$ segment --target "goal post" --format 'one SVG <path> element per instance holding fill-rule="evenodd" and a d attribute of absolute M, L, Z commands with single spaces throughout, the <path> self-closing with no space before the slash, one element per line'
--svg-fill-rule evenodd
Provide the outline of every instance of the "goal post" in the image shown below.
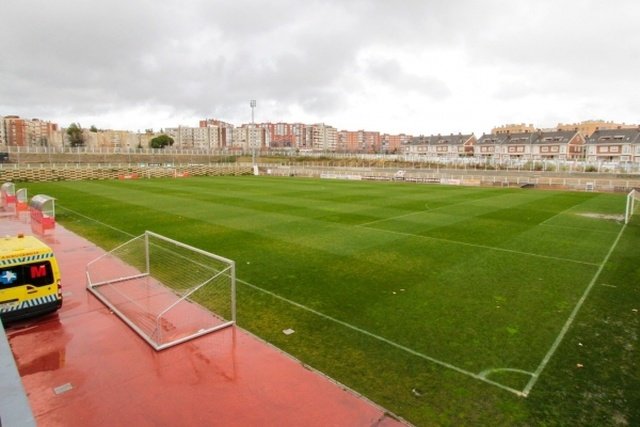
<path fill-rule="evenodd" d="M 231 260 L 160 235 L 147 231 L 93 260 L 86 267 L 87 288 L 91 292 L 157 351 L 167 348 L 234 324 L 236 319 L 235 274 L 235 263 Z"/>
<path fill-rule="evenodd" d="M 625 214 L 625 224 L 628 224 L 631 220 L 632 217 L 640 204 L 640 192 L 634 188 L 627 196 L 627 200 Z"/>

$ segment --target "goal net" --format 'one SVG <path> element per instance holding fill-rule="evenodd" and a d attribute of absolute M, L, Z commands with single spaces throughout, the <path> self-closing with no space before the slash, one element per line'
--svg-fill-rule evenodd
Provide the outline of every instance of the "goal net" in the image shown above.
<path fill-rule="evenodd" d="M 235 265 L 233 261 L 151 232 L 147 230 L 143 235 L 136 237 L 90 262 L 86 267 L 87 288 L 156 350 L 161 350 L 231 325 L 235 323 Z"/>
<path fill-rule="evenodd" d="M 625 224 L 629 223 L 634 215 L 640 208 L 640 192 L 634 188 L 627 196 L 627 201 L 625 215 Z"/>

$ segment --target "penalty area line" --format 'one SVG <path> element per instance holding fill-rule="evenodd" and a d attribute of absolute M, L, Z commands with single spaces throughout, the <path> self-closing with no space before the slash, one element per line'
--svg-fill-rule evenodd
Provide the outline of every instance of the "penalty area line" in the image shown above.
<path fill-rule="evenodd" d="M 583 293 L 549 350 L 546 354 L 530 380 L 523 390 L 524 396 L 527 396 L 538 381 L 539 377 L 563 340 L 569 329 L 573 323 L 580 309 L 590 293 L 596 282 L 617 245 L 626 227 L 626 223 L 621 229 L 616 238 L 592 279 Z"/>
<path fill-rule="evenodd" d="M 236 281 L 268 295 L 325 319 L 394 347 L 410 354 L 459 373 L 502 389 L 508 391 L 521 397 L 526 397 L 523 392 L 491 380 L 485 377 L 485 371 L 479 375 L 448 363 L 429 356 L 390 340 L 325 314 L 262 288 L 240 279 L 236 279 Z"/>
<path fill-rule="evenodd" d="M 496 251 L 516 254 L 526 256 L 568 262 L 596 267 L 600 264 L 585 261 L 575 260 L 574 259 L 551 256 L 520 251 L 509 249 L 490 246 L 471 243 L 423 235 L 416 234 L 378 228 L 362 226 L 363 225 L 354 225 L 354 227 L 359 227 L 386 233 L 394 234 L 417 238 L 439 241 L 447 243 Z"/>

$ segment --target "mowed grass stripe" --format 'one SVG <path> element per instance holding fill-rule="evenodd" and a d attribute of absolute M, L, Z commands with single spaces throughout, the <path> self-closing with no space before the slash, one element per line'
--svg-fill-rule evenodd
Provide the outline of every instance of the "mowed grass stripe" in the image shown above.
<path fill-rule="evenodd" d="M 159 185 L 144 185 L 127 188 L 128 195 L 122 198 L 117 191 L 112 191 L 111 187 L 94 189 L 87 189 L 87 191 L 96 191 L 105 196 L 127 202 L 133 192 L 138 191 L 140 196 L 148 200 L 154 194 L 160 208 L 168 201 L 170 207 L 174 204 L 176 198 L 181 200 L 181 206 L 189 206 L 195 210 L 197 206 L 216 207 L 220 218 L 239 218 L 245 215 L 255 215 L 258 221 L 260 220 L 256 214 L 268 213 L 305 218 L 326 218 L 332 215 L 341 215 L 345 218 L 361 215 L 357 211 L 366 211 L 370 207 L 356 204 L 345 204 L 337 205 L 321 200 L 316 200 L 301 207 L 300 200 L 289 197 L 264 195 L 258 195 L 250 193 L 240 193 L 208 188 L 201 191 L 197 187 L 184 192 L 184 188 L 174 189 Z M 252 222 L 247 222 L 238 226 L 251 226 Z"/>
<path fill-rule="evenodd" d="M 544 340 L 544 336 L 536 338 L 537 324 L 533 331 L 526 331 L 517 319 L 510 319 L 514 313 L 525 319 L 535 315 L 537 304 L 530 304 L 535 295 L 545 295 L 525 282 L 515 283 L 517 290 L 508 291 L 509 286 L 491 271 L 480 271 L 476 268 L 482 265 L 482 254 L 462 253 L 461 257 L 470 261 L 470 267 L 461 270 L 458 265 L 447 265 L 446 259 L 438 260 L 435 249 L 430 251 L 431 257 L 418 256 L 414 259 L 410 272 L 406 271 L 406 266 L 400 269 L 385 268 L 377 272 L 384 277 L 376 283 L 383 286 L 375 288 L 357 285 L 358 276 L 352 276 L 354 271 L 362 271 L 353 259 L 339 266 L 334 264 L 333 269 L 340 280 L 332 280 L 328 276 L 314 297 L 321 298 L 329 293 L 333 298 L 313 304 L 318 311 L 332 314 L 339 319 L 364 330 L 375 331 L 382 337 L 422 352 L 479 372 L 487 367 L 503 366 L 507 363 L 516 363 L 520 366 L 529 366 L 537 360 L 535 353 L 524 351 L 532 342 Z M 477 318 L 494 316 L 494 304 L 502 304 L 501 313 L 507 314 L 513 309 L 514 295 L 524 296 L 522 288 L 534 291 L 531 297 L 525 298 L 522 307 L 531 307 L 535 311 L 529 311 L 518 308 L 505 317 L 503 326 L 490 330 L 484 330 L 479 334 L 473 327 Z M 521 346 L 519 353 L 532 360 L 503 359 L 505 343 L 499 343 L 510 334 L 509 328 L 518 329 L 517 333 L 527 337 L 525 342 L 515 339 L 510 340 L 509 348 L 515 345 Z M 426 317 L 423 310 L 415 311 L 415 299 L 425 302 L 424 310 L 438 319 L 446 318 L 454 329 L 445 328 L 439 321 L 433 324 L 424 324 Z M 400 322 L 388 322 L 388 310 L 397 313 L 402 313 L 405 320 L 422 327 L 407 330 L 407 324 Z M 445 279 L 460 271 L 472 277 L 491 275 L 477 283 L 468 279 L 449 281 Z M 307 265 L 310 275 L 320 277 L 327 264 Z M 430 266 L 434 267 L 431 272 L 440 272 L 441 278 L 418 275 L 416 272 Z M 302 294 L 292 293 L 292 301 L 309 301 L 309 288 Z M 182 225 L 184 233 L 192 236 L 199 225 L 192 223 Z M 371 313 L 377 313 L 372 307 L 383 306 L 387 314 L 372 318 Z M 254 259 L 250 265 L 259 270 L 270 267 Z M 404 276 L 404 293 L 392 281 Z M 373 268 L 380 264 L 369 256 L 363 262 Z M 534 285 L 546 287 L 547 283 L 538 278 Z M 512 264 L 518 260 L 502 260 L 498 263 L 505 265 Z M 491 292 L 490 282 L 498 286 L 499 292 Z M 285 250 L 297 252 L 299 248 L 288 246 Z M 275 271 L 283 270 L 272 263 L 271 268 Z M 571 302 L 567 302 L 556 307 L 561 310 Z M 354 285 L 348 287 L 340 286 L 346 281 Z M 468 288 L 460 289 L 461 283 L 470 284 Z M 313 279 L 300 276 L 303 283 Z M 485 342 L 494 342 L 495 346 L 487 347 Z M 460 299 L 459 292 L 463 292 L 466 298 Z M 409 254 L 396 254 L 406 259 Z M 285 290 L 279 289 L 278 294 L 286 294 Z M 388 250 L 380 256 L 390 256 Z M 525 263 L 520 267 L 526 269 L 529 263 Z M 421 249 L 428 249 L 421 245 L 416 245 Z M 410 248 L 408 253 L 417 253 Z M 447 250 L 439 246 L 440 252 Z M 431 343 L 442 343 L 435 347 Z M 511 277 L 512 270 L 505 277 Z M 339 286 L 331 288 L 334 283 Z M 452 340 L 453 336 L 460 338 Z"/>
<path fill-rule="evenodd" d="M 455 203 L 459 196 L 468 201 L 468 194 L 474 194 L 467 189 L 442 192 L 448 196 L 433 197 L 430 192 L 408 193 L 397 190 L 404 188 L 396 185 L 372 189 L 366 192 L 350 189 L 345 196 L 342 191 L 344 187 L 336 186 L 340 193 L 335 194 L 336 187 L 319 182 L 312 191 L 300 191 L 294 187 L 287 186 L 289 180 L 274 180 L 271 185 L 290 187 L 290 192 L 282 189 L 270 191 L 268 186 L 265 193 L 256 194 L 252 186 L 248 191 L 247 186 L 243 186 L 241 191 L 230 190 L 225 181 L 224 186 L 208 187 L 203 186 L 187 187 L 181 187 L 180 192 L 187 190 L 189 194 L 202 200 L 214 200 L 220 203 L 229 204 L 237 206 L 249 206 L 255 210 L 257 201 L 265 204 L 257 209 L 271 210 L 272 206 L 281 207 L 287 211 L 298 210 L 304 205 L 304 216 L 339 222 L 343 219 L 348 223 L 353 223 L 352 216 L 357 215 L 392 215 L 403 214 L 418 209 L 423 209 L 425 205 L 437 203 L 441 205 Z M 162 192 L 167 190 L 159 184 L 154 191 Z M 248 194 L 252 196 L 249 203 L 247 199 Z M 317 214 L 312 214 L 313 209 L 317 209 Z M 149 186 L 144 182 L 145 187 Z M 452 201 L 447 200 L 453 197 Z M 336 184 L 332 182 L 327 184 Z"/>
<path fill-rule="evenodd" d="M 477 373 L 493 368 L 533 370 L 554 338 L 555 326 L 563 322 L 595 267 L 588 265 L 573 266 L 559 259 L 537 257 L 533 260 L 514 250 L 498 254 L 484 245 L 460 245 L 458 241 L 428 240 L 413 233 L 401 235 L 378 229 L 349 226 L 354 214 L 377 218 L 392 213 L 407 213 L 428 203 L 440 203 L 439 220 L 464 217 L 461 221 L 445 224 L 453 235 L 476 240 L 492 224 L 490 231 L 506 242 L 536 227 L 535 221 L 527 221 L 513 234 L 513 223 L 530 209 L 538 220 L 567 205 L 594 198 L 594 194 L 572 196 L 569 201 L 553 192 L 530 192 L 518 190 L 480 189 L 470 197 L 472 188 L 359 183 L 355 186 L 325 181 L 258 179 L 251 178 L 142 181 L 138 182 L 64 183 L 70 194 L 58 196 L 62 204 L 81 212 L 88 208 L 101 221 L 128 230 L 147 228 L 237 260 L 239 277 L 286 298 L 427 355 Z M 366 198 L 353 196 L 354 191 L 366 194 L 375 202 L 368 204 Z M 416 217 L 427 218 L 430 212 L 419 211 Z M 83 207 L 83 193 L 92 206 Z M 520 378 L 509 386 L 521 387 Z M 543 204 L 536 212 L 536 201 Z M 322 193 L 313 186 L 323 187 Z"/>
<path fill-rule="evenodd" d="M 255 215 L 254 209 L 256 202 L 254 201 L 251 208 L 247 207 L 243 208 L 251 211 L 231 210 L 225 209 L 216 216 L 214 222 L 228 227 L 250 231 L 260 227 L 265 227 L 265 224 L 282 223 L 292 227 L 301 229 L 308 228 L 316 235 L 321 233 L 330 234 L 342 234 L 341 230 L 330 231 L 321 224 L 308 224 L 309 218 L 318 218 L 314 213 L 310 215 L 307 208 L 292 210 L 290 205 L 287 206 L 287 216 L 280 218 L 269 216 L 261 216 Z M 179 193 L 179 197 L 184 198 L 184 202 L 191 205 L 190 212 L 187 216 L 194 219 L 203 219 L 204 216 L 208 216 L 211 211 L 209 204 L 202 205 L 199 209 L 198 205 L 201 201 L 206 203 L 213 199 L 217 205 L 229 199 L 220 200 L 219 194 L 213 195 L 210 189 L 206 198 L 201 196 L 197 198 L 189 196 L 184 196 L 182 191 L 168 191 L 166 186 L 155 185 L 155 189 L 158 199 L 144 202 L 144 204 L 151 203 L 159 208 L 165 205 L 170 207 L 169 212 L 176 212 L 176 207 L 182 209 L 180 204 L 175 202 L 170 195 Z M 261 211 L 274 212 L 278 214 L 282 212 L 279 208 L 273 209 L 273 203 L 268 203 L 265 199 L 264 203 L 259 203 Z M 307 239 L 304 233 L 298 233 L 301 238 L 294 241 L 298 243 L 307 242 L 315 242 L 319 240 Z M 117 198 L 123 201 L 127 199 L 142 200 L 149 197 L 146 192 L 138 197 Z M 306 218 L 301 222 L 293 222 L 289 215 L 301 216 L 305 214 Z M 377 238 L 384 242 L 390 240 L 380 235 Z M 339 245 L 335 245 L 328 239 L 330 247 L 342 247 Z M 278 238 L 278 234 L 270 233 L 271 237 Z M 327 249 L 327 245 L 316 248 L 323 250 Z M 319 218 L 322 222 L 327 220 L 326 216 Z M 109 197 L 114 197 L 111 192 L 107 192 Z M 266 233 L 270 230 L 264 229 L 261 233 Z M 450 239 L 441 239 L 445 241 L 453 241 Z M 92 191 L 96 193 L 95 186 Z M 486 245 L 477 245 L 479 246 L 486 247 Z M 240 198 L 236 195 L 235 199 Z M 447 218 L 456 218 L 452 216 Z"/>
<path fill-rule="evenodd" d="M 560 258 L 588 264 L 599 264 L 609 244 L 616 234 L 611 232 L 611 226 L 619 230 L 619 225 L 611 221 L 589 219 L 591 228 L 577 229 L 555 230 L 539 226 L 548 219 L 557 215 L 551 208 L 579 211 L 581 206 L 590 201 L 594 196 L 568 193 L 567 195 L 550 193 L 535 194 L 537 200 L 531 201 L 529 197 L 530 192 L 525 192 L 526 197 L 517 197 L 518 203 L 510 201 L 507 208 L 501 207 L 502 195 L 494 206 L 489 205 L 487 200 L 483 200 L 481 210 L 475 209 L 475 201 L 468 204 L 462 202 L 457 205 L 407 214 L 399 217 L 363 224 L 373 227 L 460 243 L 509 251 L 521 252 L 546 257 Z M 535 203 L 543 203 L 539 209 Z"/>

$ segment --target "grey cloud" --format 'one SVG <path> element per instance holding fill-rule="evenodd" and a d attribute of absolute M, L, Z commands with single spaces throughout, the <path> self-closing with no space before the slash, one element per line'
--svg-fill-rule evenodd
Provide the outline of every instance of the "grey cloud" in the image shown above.
<path fill-rule="evenodd" d="M 525 99 L 530 92 L 548 93 L 561 92 L 571 96 L 587 89 L 606 96 L 603 81 L 617 78 L 629 84 L 640 68 L 640 59 L 632 54 L 640 43 L 634 21 L 635 4 L 628 0 L 603 5 L 594 0 L 586 2 L 517 2 L 456 0 L 408 0 L 393 3 L 386 0 L 322 1 L 275 0 L 270 2 L 240 0 L 231 2 L 191 1 L 112 0 L 108 2 L 59 0 L 54 2 L 31 0 L 10 0 L 3 2 L 2 15 L 16 18 L 4 21 L 0 29 L 4 59 L 0 64 L 0 115 L 23 111 L 40 111 L 40 116 L 95 114 L 144 106 L 206 117 L 214 115 L 230 121 L 245 120 L 248 100 L 257 98 L 264 114 L 283 115 L 296 108 L 313 117 L 337 116 L 349 95 L 365 94 L 370 80 L 400 94 L 433 100 L 453 98 L 458 91 L 452 77 L 439 73 L 437 61 L 421 69 L 409 68 L 394 57 L 369 56 L 363 64 L 361 53 L 381 47 L 388 53 L 396 50 L 426 52 L 431 48 L 443 50 L 454 48 L 468 56 L 469 75 L 480 65 L 494 71 L 488 74 L 497 99 Z M 622 88 L 608 89 L 620 97 Z M 630 100 L 629 109 L 638 108 Z"/>
<path fill-rule="evenodd" d="M 430 76 L 430 69 L 417 70 L 410 72 L 405 71 L 399 62 L 394 59 L 375 59 L 368 62 L 366 69 L 367 74 L 382 83 L 402 91 L 419 93 L 427 96 L 435 100 L 441 100 L 450 96 L 451 92 L 446 83 L 440 79 Z M 437 63 L 433 65 L 433 69 L 437 70 Z"/>
<path fill-rule="evenodd" d="M 311 2 L 280 1 L 272 2 L 256 11 L 256 3 L 248 0 L 224 3 L 203 1 L 184 5 L 178 2 L 145 2 L 141 4 L 115 0 L 110 2 L 10 2 L 7 12 L 22 18 L 0 31 L 1 36 L 17 40 L 5 54 L 13 59 L 1 68 L 5 81 L 20 82 L 12 88 L 0 87 L 0 96 L 25 107 L 35 102 L 55 109 L 63 99 L 77 113 L 103 108 L 152 103 L 171 105 L 176 109 L 192 109 L 205 115 L 216 104 L 229 104 L 248 97 L 292 103 L 321 115 L 339 106 L 344 89 L 337 87 L 345 74 L 353 70 L 358 51 L 375 40 L 411 39 L 412 26 L 422 24 L 414 19 L 406 27 L 402 21 L 416 15 L 412 9 L 424 9 L 421 2 L 409 2 L 409 7 L 393 11 L 386 2 Z M 406 75 L 404 81 L 423 86 L 428 93 L 436 91 L 439 83 Z"/>
<path fill-rule="evenodd" d="M 557 2 L 549 0 L 542 0 L 535 3 L 535 7 L 523 7 L 517 2 L 510 2 L 503 14 L 496 15 L 486 22 L 483 28 L 469 42 L 474 61 L 481 63 L 514 64 L 525 69 L 531 66 L 563 71 L 579 77 L 608 79 L 613 74 L 634 79 L 640 66 L 640 57 L 634 53 L 640 46 L 640 34 L 637 30 L 638 4 L 634 1 L 602 2 L 594 0 L 579 2 Z"/>

